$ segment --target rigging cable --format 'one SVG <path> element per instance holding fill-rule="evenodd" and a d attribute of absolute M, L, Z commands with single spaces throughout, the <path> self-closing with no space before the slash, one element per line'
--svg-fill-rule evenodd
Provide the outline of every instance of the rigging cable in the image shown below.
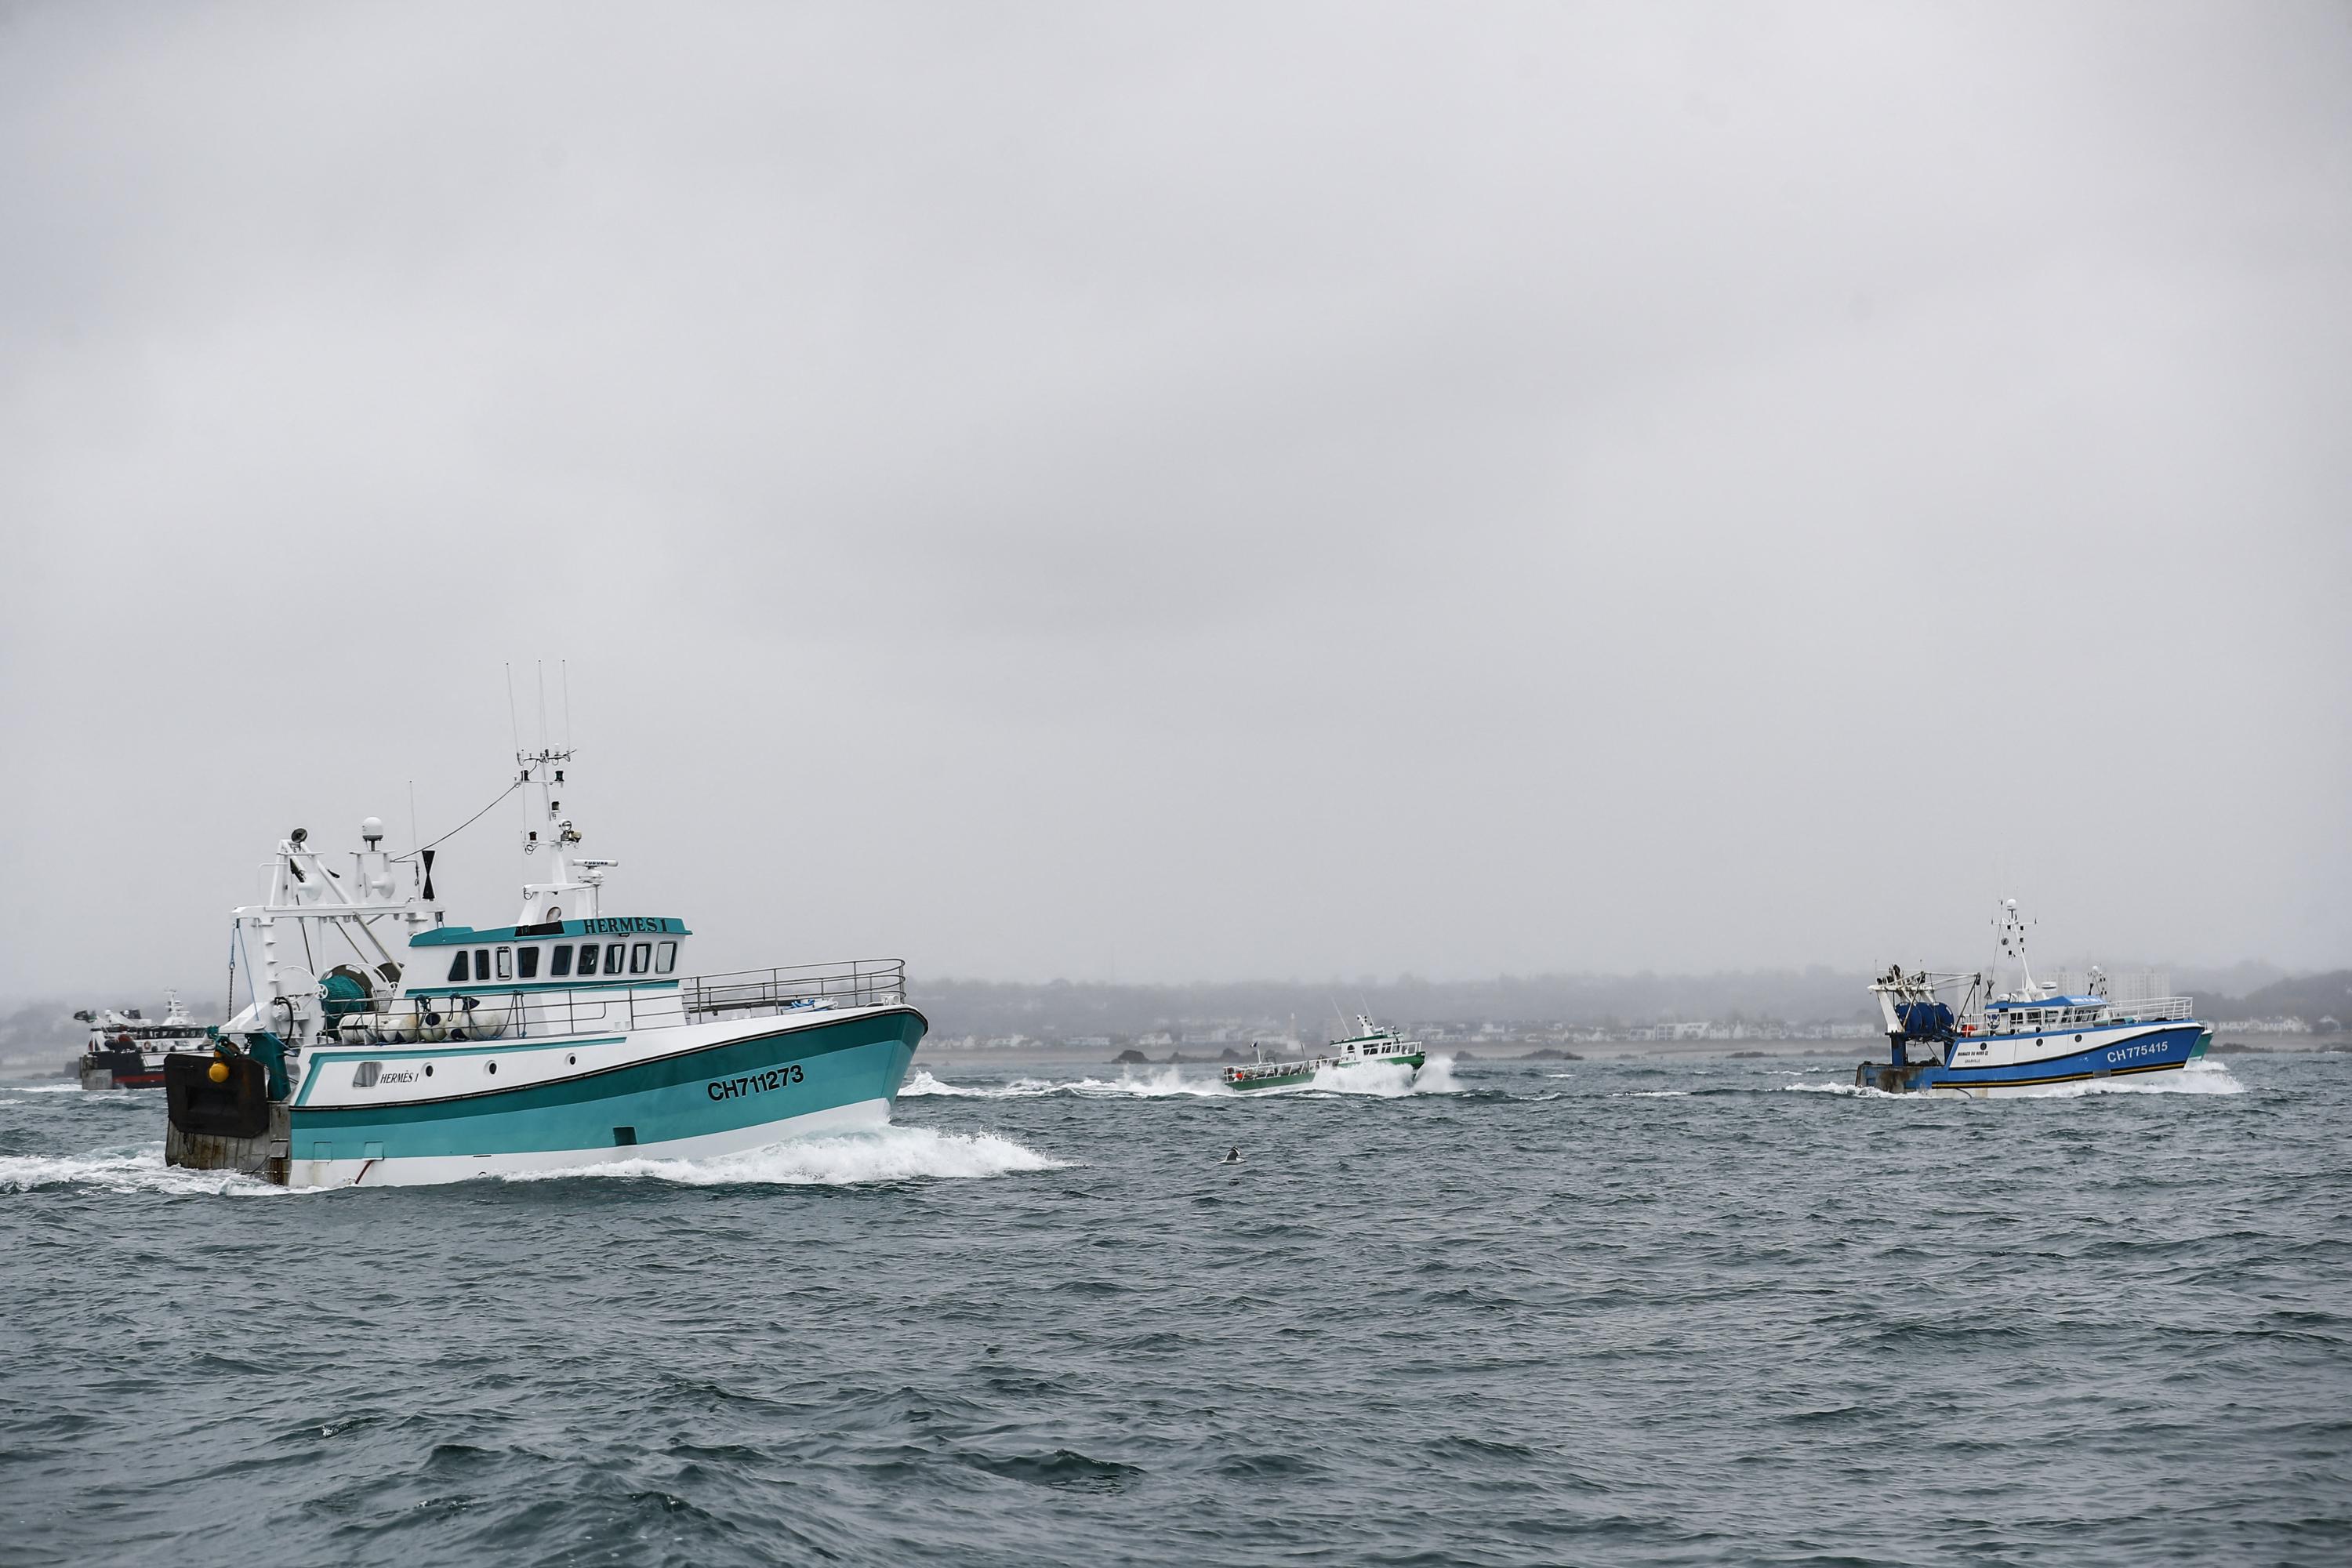
<path fill-rule="evenodd" d="M 394 863 L 415 858 L 425 850 L 436 847 L 478 820 L 522 785 L 525 777 L 518 777 L 487 805 L 457 826 L 430 842 L 420 846 L 408 856 L 394 858 Z"/>

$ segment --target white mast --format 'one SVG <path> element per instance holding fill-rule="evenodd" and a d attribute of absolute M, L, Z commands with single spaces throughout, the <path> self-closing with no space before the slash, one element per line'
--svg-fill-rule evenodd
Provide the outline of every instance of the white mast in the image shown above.
<path fill-rule="evenodd" d="M 583 837 L 563 814 L 562 800 L 572 748 L 543 745 L 537 751 L 516 752 L 524 783 L 536 785 L 542 827 L 526 830 L 523 846 L 528 878 L 531 858 L 543 852 L 551 858 L 544 880 L 526 880 L 518 925 L 598 917 L 604 869 L 618 865 L 617 859 L 583 858 L 575 852 Z"/>
<path fill-rule="evenodd" d="M 2000 942 L 2003 954 L 2014 958 L 2022 974 L 2023 984 L 2018 994 L 2022 1000 L 2039 1000 L 2042 992 L 2032 974 L 2027 958 L 2026 922 L 2019 912 L 2017 900 L 2012 898 L 2002 901 L 1996 922 L 2000 931 Z"/>
<path fill-rule="evenodd" d="M 340 931 L 352 952 L 389 988 L 401 973 L 401 961 L 375 929 L 380 921 L 392 921 L 404 954 L 410 931 L 440 921 L 440 910 L 430 899 L 419 858 L 397 863 L 381 847 L 383 831 L 380 819 L 369 817 L 360 826 L 365 849 L 351 855 L 349 875 L 328 865 L 329 856 L 310 847 L 308 832 L 298 826 L 279 845 L 269 868 L 269 885 L 263 902 L 234 910 L 237 963 L 244 972 L 252 1000 L 224 1029 L 272 1028 L 297 1045 L 316 1032 L 320 1018 L 319 976 L 312 969 L 339 955 L 300 936 L 305 921 Z M 281 925 L 290 925 L 291 947 L 281 940 Z"/>

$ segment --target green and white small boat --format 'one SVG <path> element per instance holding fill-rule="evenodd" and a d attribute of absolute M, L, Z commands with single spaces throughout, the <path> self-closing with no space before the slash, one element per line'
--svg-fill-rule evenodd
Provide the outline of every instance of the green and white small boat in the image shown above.
<path fill-rule="evenodd" d="M 1238 1092 L 1302 1087 L 1311 1084 L 1324 1068 L 1343 1070 L 1377 1063 L 1419 1069 L 1427 1060 L 1421 1043 L 1405 1038 L 1398 1030 L 1376 1026 L 1368 1016 L 1357 1016 L 1358 1034 L 1331 1043 L 1326 1055 L 1297 1060 L 1268 1060 L 1263 1042 L 1256 1047 L 1258 1059 L 1247 1064 L 1224 1068 L 1223 1081 Z"/>

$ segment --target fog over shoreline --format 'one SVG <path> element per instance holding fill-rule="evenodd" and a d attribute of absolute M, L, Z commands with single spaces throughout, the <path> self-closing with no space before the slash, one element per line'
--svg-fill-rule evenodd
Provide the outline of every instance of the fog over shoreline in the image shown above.
<path fill-rule="evenodd" d="M 1756 1026 L 1876 1023 L 1879 1011 L 1866 989 L 1871 974 L 1815 966 L 1805 970 L 1710 973 L 1545 974 L 1444 981 L 1404 976 L 1248 981 L 1171 985 L 1058 980 L 1036 984 L 909 975 L 909 1000 L 926 1013 L 942 1048 L 962 1037 L 1018 1037 L 1045 1042 L 1103 1034 L 1125 1039 L 1222 1025 L 1315 1037 L 1361 1011 L 1387 1023 L 1519 1023 L 1611 1028 L 1683 1022 Z M 2315 1026 L 2326 1016 L 2352 1022 L 2352 969 L 2288 976 L 2267 965 L 2243 964 L 2220 971 L 2164 972 L 2172 989 L 2194 994 L 2207 1021 L 2294 1016 Z M 160 1017 L 162 992 L 134 986 L 101 998 L 0 1000 L 0 1058 L 30 1056 L 46 1061 L 51 1042 L 78 1046 L 81 1026 L 65 1022 L 80 1006 L 139 1006 Z M 180 994 L 199 1021 L 218 1021 L 223 999 L 216 989 Z"/>

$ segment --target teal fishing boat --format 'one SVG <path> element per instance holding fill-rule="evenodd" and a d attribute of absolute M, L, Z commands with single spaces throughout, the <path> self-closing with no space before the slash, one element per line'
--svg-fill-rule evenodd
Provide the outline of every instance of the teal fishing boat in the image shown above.
<path fill-rule="evenodd" d="M 1311 1084 L 1323 1070 L 1342 1071 L 1377 1064 L 1418 1070 L 1427 1060 L 1421 1043 L 1405 1038 L 1396 1030 L 1376 1026 L 1368 1016 L 1357 1016 L 1358 1034 L 1331 1042 L 1325 1054 L 1298 1060 L 1268 1059 L 1264 1045 L 1257 1047 L 1257 1060 L 1223 1069 L 1222 1080 L 1235 1090 L 1249 1091 L 1303 1087 Z"/>
<path fill-rule="evenodd" d="M 242 1172 L 292 1187 L 401 1184 L 591 1166 L 626 1157 L 705 1157 L 760 1147 L 798 1134 L 887 1121 L 927 1021 L 907 1002 L 903 961 L 868 960 L 697 976 L 686 968 L 694 932 L 677 916 L 606 912 L 605 874 L 617 862 L 581 856 L 582 836 L 562 807 L 569 748 L 516 754 L 541 826 L 525 833 L 526 886 L 513 923 L 479 929 L 448 923 L 434 895 L 432 848 L 396 857 L 383 850 L 381 821 L 362 822 L 359 852 L 330 856 L 298 828 L 277 847 L 265 901 L 235 910 L 232 994 L 240 979 L 250 999 L 203 1045 L 165 1058 L 168 1163 Z"/>

